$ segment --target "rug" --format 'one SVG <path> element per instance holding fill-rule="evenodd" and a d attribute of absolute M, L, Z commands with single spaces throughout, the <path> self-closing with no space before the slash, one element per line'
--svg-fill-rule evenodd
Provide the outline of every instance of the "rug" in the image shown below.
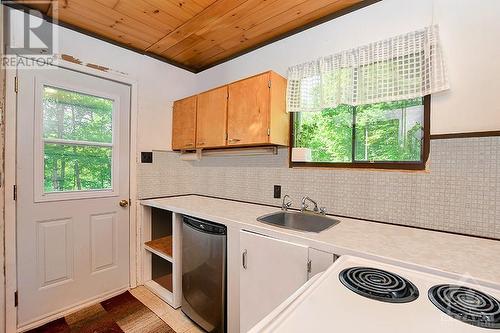
<path fill-rule="evenodd" d="M 175 333 L 175 331 L 128 291 L 95 305 L 85 308 L 77 312 L 46 324 L 38 328 L 29 331 L 27 332 L 46 333 L 65 333 L 69 332 L 96 333 L 112 333 L 116 332 L 133 333 Z"/>

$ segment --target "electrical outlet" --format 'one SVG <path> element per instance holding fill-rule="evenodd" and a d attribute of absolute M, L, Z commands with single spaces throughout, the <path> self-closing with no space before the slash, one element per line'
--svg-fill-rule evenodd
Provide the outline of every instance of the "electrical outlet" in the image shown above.
<path fill-rule="evenodd" d="M 279 198 L 277 199 L 281 198 L 281 185 L 274 185 L 274 198 Z"/>
<path fill-rule="evenodd" d="M 151 152 L 141 152 L 141 163 L 153 163 L 153 153 Z"/>

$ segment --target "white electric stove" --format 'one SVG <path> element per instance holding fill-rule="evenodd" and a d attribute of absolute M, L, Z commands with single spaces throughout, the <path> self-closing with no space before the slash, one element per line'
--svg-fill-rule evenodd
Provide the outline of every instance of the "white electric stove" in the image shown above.
<path fill-rule="evenodd" d="M 500 290 L 488 288 L 438 275 L 351 256 L 342 256 L 325 272 L 313 278 L 253 328 L 250 333 L 264 332 L 287 333 L 321 332 L 420 333 L 457 333 L 500 332 Z"/>

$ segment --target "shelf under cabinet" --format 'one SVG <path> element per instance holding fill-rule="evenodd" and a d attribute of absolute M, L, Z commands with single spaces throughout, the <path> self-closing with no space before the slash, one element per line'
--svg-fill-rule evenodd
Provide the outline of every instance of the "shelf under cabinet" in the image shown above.
<path fill-rule="evenodd" d="M 145 242 L 144 244 L 144 248 L 149 251 L 168 261 L 173 262 L 173 237 L 171 235 Z"/>
<path fill-rule="evenodd" d="M 142 240 L 142 255 L 142 278 L 141 282 L 150 290 L 174 308 L 179 308 L 181 305 L 181 287 L 182 277 L 180 263 L 181 265 L 182 235 L 182 215 L 173 212 L 143 204 L 141 206 Z"/>
<path fill-rule="evenodd" d="M 144 282 L 144 285 L 155 294 L 163 300 L 176 308 L 179 306 L 174 306 L 174 297 L 173 292 L 170 291 L 165 288 L 154 280 L 151 280 Z"/>
<path fill-rule="evenodd" d="M 167 274 L 153 279 L 151 280 L 157 283 L 164 288 L 171 292 L 172 292 L 173 288 L 173 283 L 172 274 Z"/>

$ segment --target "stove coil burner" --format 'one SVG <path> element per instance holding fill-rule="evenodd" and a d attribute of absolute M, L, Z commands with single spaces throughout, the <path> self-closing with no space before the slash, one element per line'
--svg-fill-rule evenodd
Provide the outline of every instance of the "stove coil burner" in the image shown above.
<path fill-rule="evenodd" d="M 432 287 L 428 293 L 429 299 L 435 306 L 448 315 L 456 319 L 468 324 L 483 328 L 494 329 L 500 329 L 500 301 L 480 291 L 466 287 L 456 285 L 444 284 Z"/>
<path fill-rule="evenodd" d="M 375 268 L 361 267 L 354 267 L 343 270 L 340 274 L 339 278 L 342 284 L 352 291 L 358 294 L 368 298 L 380 301 L 392 303 L 405 303 L 410 302 L 418 298 L 419 294 L 417 287 L 409 281 L 399 275 Z"/>

